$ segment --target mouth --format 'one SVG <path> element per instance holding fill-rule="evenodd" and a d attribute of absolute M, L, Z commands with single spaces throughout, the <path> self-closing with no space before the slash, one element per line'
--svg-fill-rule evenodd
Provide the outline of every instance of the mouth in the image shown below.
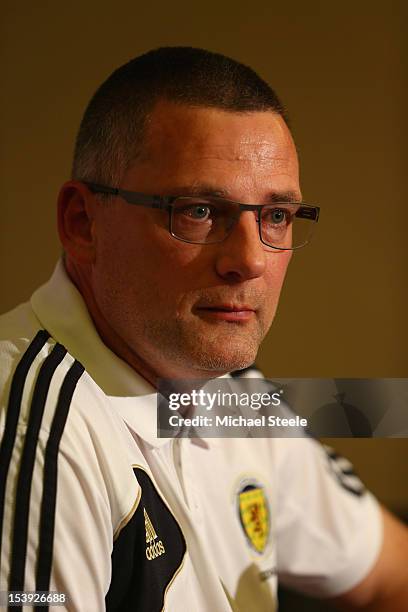
<path fill-rule="evenodd" d="M 254 308 L 248 305 L 222 304 L 217 305 L 205 306 L 199 306 L 195 309 L 198 315 L 217 321 L 239 322 L 245 322 L 250 320 L 254 317 L 256 312 Z"/>

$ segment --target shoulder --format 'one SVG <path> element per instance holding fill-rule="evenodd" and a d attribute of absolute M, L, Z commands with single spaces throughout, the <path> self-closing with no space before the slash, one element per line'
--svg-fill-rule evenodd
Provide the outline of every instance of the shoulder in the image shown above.
<path fill-rule="evenodd" d="M 0 318 L 0 430 L 2 463 L 9 477 L 13 470 L 13 464 L 26 458 L 28 462 L 39 466 L 43 463 L 58 465 L 59 477 L 64 479 L 64 470 L 86 486 L 99 491 L 110 508 L 113 527 L 120 522 L 133 503 L 138 486 L 131 467 L 130 447 L 135 448 L 125 424 L 111 407 L 108 398 L 85 370 L 82 364 L 42 328 L 30 309 L 29 305 L 23 305 Z"/>
<path fill-rule="evenodd" d="M 30 307 L 29 303 L 25 303 L 18 306 L 11 311 L 0 316 L 0 389 L 3 389 L 10 375 L 14 370 L 20 358 L 25 352 L 36 334 L 41 328 Z"/>

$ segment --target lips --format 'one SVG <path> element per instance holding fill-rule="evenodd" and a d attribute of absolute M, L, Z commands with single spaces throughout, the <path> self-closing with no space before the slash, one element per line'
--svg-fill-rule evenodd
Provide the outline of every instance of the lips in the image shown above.
<path fill-rule="evenodd" d="M 250 311 L 254 312 L 255 310 L 254 308 L 248 305 L 243 305 L 223 304 L 219 304 L 221 305 L 201 306 L 196 307 L 199 310 L 208 310 L 230 312 Z"/>
<path fill-rule="evenodd" d="M 199 315 L 216 320 L 239 322 L 244 322 L 250 319 L 255 313 L 255 309 L 249 305 L 243 304 L 218 304 L 216 305 L 200 305 L 196 307 L 196 310 Z"/>

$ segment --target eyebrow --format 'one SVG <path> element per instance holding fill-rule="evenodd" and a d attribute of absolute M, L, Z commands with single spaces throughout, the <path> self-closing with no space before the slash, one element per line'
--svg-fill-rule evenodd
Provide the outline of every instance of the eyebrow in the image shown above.
<path fill-rule="evenodd" d="M 235 201 L 231 196 L 229 191 L 225 189 L 215 187 L 209 184 L 195 184 L 188 186 L 180 186 L 172 189 L 170 195 L 189 196 L 198 196 L 219 197 Z M 300 193 L 292 190 L 286 190 L 284 191 L 273 191 L 266 196 L 265 203 L 286 202 L 300 202 L 301 198 Z"/>

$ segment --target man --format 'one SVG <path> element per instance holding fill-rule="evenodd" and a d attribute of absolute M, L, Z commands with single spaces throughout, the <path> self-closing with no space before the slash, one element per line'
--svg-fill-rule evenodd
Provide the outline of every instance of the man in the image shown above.
<path fill-rule="evenodd" d="M 112 74 L 90 101 L 77 138 L 72 177 L 61 189 L 58 205 L 58 224 L 64 255 L 50 281 L 35 293 L 29 303 L 2 317 L 1 451 L 2 591 L 58 591 L 43 607 L 62 602 L 68 610 L 276 610 L 276 578 L 305 592 L 332 599 L 342 609 L 405 610 L 408 603 L 406 529 L 386 513 L 353 476 L 311 439 L 219 440 L 159 439 L 156 434 L 156 385 L 159 378 L 214 378 L 251 365 L 272 322 L 292 250 L 306 242 L 309 228 L 318 218 L 318 208 L 302 205 L 296 151 L 281 104 L 272 90 L 250 69 L 220 55 L 189 48 L 162 48 L 135 59 Z"/>

